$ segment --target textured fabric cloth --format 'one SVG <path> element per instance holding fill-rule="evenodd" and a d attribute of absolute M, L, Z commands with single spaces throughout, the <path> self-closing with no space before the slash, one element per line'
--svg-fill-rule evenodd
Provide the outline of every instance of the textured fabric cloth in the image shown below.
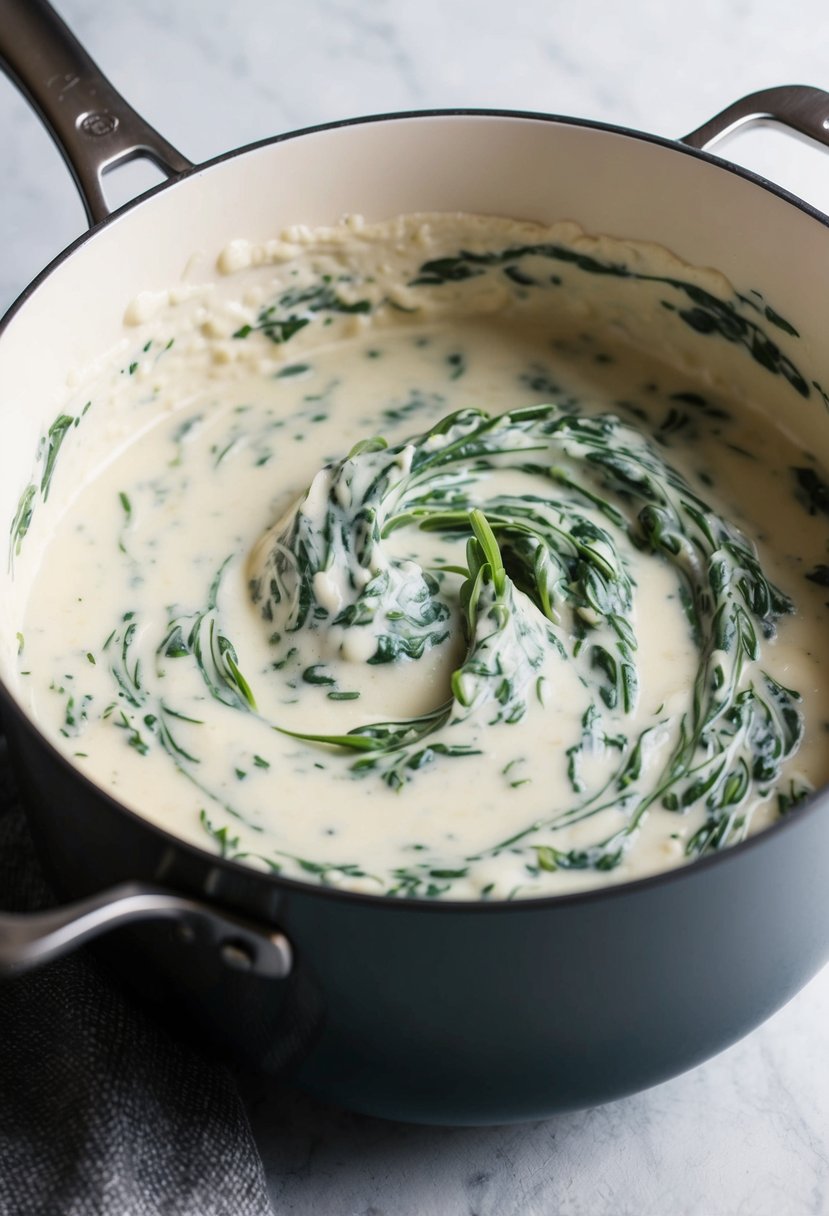
<path fill-rule="evenodd" d="M 31 973 L 0 981 L 0 1216 L 268 1216 L 272 1214 L 261 1164 L 232 1075 L 173 1038 L 127 998 L 83 951 Z M 52 902 L 38 865 L 7 761 L 5 740 L 0 739 L 0 909 L 12 911 L 34 910 Z"/>

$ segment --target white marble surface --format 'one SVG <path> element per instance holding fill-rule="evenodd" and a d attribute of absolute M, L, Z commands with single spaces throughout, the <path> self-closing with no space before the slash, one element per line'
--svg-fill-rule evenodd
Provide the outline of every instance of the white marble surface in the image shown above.
<path fill-rule="evenodd" d="M 280 131 L 355 114 L 438 106 L 493 106 L 579 115 L 675 136 L 694 127 L 735 97 L 767 85 L 796 81 L 829 87 L 829 8 L 820 0 L 785 6 L 774 0 L 628 0 L 624 5 L 601 0 L 418 0 L 134 0 L 56 0 L 60 10 L 127 98 L 195 161 Z M 398 1126 L 333 1111 L 289 1091 L 250 1100 L 277 1211 L 316 1216 L 637 1216 L 787 1216 L 829 1212 L 829 969 L 764 1027 L 714 1061 L 652 1091 L 599 1109 L 514 1128 L 451 1130 Z M 0 207 L 0 307 L 5 307 L 41 267 L 83 228 L 82 212 L 59 158 L 33 116 L 5 81 L 0 79 L 0 162 L 4 167 Z M 829 156 L 778 135 L 756 134 L 729 146 L 727 153 L 829 210 Z M 127 169 L 112 184 L 120 200 L 143 179 Z"/>

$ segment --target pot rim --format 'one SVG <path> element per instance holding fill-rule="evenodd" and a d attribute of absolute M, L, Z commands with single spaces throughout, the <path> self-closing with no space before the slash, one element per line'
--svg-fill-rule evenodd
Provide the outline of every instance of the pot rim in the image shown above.
<path fill-rule="evenodd" d="M 196 861 L 218 867 L 238 879 L 241 875 L 291 893 L 370 905 L 378 909 L 428 911 L 442 914 L 457 913 L 529 912 L 594 903 L 647 891 L 680 881 L 693 881 L 693 877 L 759 847 L 771 847 L 780 834 L 797 826 L 805 818 L 821 812 L 829 786 L 816 790 L 793 813 L 740 842 L 712 854 L 632 880 L 589 888 L 578 892 L 500 900 L 399 897 L 361 892 L 270 873 L 218 855 L 178 836 L 123 803 L 70 762 L 26 712 L 0 676 L 0 702 L 4 716 L 10 711 L 24 729 L 33 733 L 63 770 L 96 797 L 103 797 L 113 811 L 129 817 Z M 0 319 L 0 341 L 17 313 L 56 270 L 99 232 L 162 191 L 172 189 L 190 177 L 247 153 L 308 135 L 360 125 L 434 118 L 490 118 L 526 120 L 598 131 L 634 139 L 701 160 L 769 192 L 829 229 L 829 216 L 772 181 L 726 159 L 666 137 L 611 123 L 542 112 L 492 108 L 438 108 L 358 116 L 317 124 L 259 140 L 221 154 L 161 182 L 120 207 L 76 238 L 35 276 Z"/>

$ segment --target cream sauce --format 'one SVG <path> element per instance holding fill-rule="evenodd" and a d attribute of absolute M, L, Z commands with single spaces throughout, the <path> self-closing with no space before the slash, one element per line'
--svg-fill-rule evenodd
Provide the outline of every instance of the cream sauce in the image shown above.
<path fill-rule="evenodd" d="M 559 267 L 534 254 L 510 262 L 512 276 L 478 273 L 480 263 L 439 261 L 458 249 L 498 250 L 550 236 L 516 224 L 452 221 L 398 222 L 386 229 L 303 233 L 259 250 L 237 241 L 223 253 L 221 268 L 241 285 L 220 300 L 198 295 L 145 297 L 132 306 L 136 355 L 92 386 L 89 419 L 101 438 L 70 485 L 61 482 L 61 515 L 34 580 L 22 629 L 21 681 L 34 716 L 80 768 L 136 811 L 185 839 L 266 869 L 368 892 L 468 899 L 553 894 L 653 873 L 763 828 L 827 776 L 826 588 L 804 576 L 826 559 L 825 520 L 805 508 L 794 470 L 812 464 L 790 439 L 679 356 L 669 366 L 671 316 L 648 299 L 656 356 L 635 349 L 616 303 L 600 327 L 576 290 L 558 307 Z M 613 419 L 611 439 L 677 471 L 687 491 L 752 539 L 764 576 L 796 605 L 796 613 L 768 614 L 757 657 L 736 665 L 734 698 L 765 697 L 785 756 L 739 790 L 739 774 L 757 758 L 758 717 L 738 749 L 736 720 L 690 757 L 684 785 L 664 785 L 690 723 L 702 651 L 689 622 L 687 570 L 709 578 L 694 540 L 685 573 L 608 516 L 631 502 L 599 478 L 587 495 L 571 487 L 588 467 L 573 436 L 529 472 L 499 455 L 463 509 L 535 495 L 553 535 L 579 521 L 612 537 L 590 541 L 596 570 L 612 566 L 630 592 L 630 638 L 562 581 L 548 616 L 519 588 L 501 612 L 533 635 L 498 652 L 513 691 L 489 692 L 468 711 L 458 699 L 435 732 L 382 753 L 310 741 L 297 735 L 336 735 L 432 713 L 453 700 L 451 679 L 471 645 L 492 633 L 493 562 L 470 639 L 461 611 L 469 522 L 455 534 L 402 526 L 387 537 L 368 568 L 343 549 L 309 581 L 318 619 L 296 629 L 296 577 L 281 599 L 267 591 L 283 557 L 291 568 L 290 538 L 298 507 L 320 527 L 334 492 L 342 511 L 368 489 L 377 456 L 358 457 L 347 470 L 353 486 L 333 486 L 331 467 L 361 440 L 380 434 L 392 446 L 413 440 L 396 462 L 404 479 L 419 436 L 457 409 L 495 414 L 551 403 L 554 418 Z M 424 602 L 438 604 L 419 657 L 377 663 L 378 640 L 399 618 L 349 627 L 334 620 L 379 572 L 391 569 L 420 589 L 423 569 L 435 580 Z M 681 266 L 664 251 L 593 241 L 587 252 L 670 279 Z M 669 795 L 716 771 L 721 752 L 734 781 L 720 813 L 705 803 L 723 774 L 685 807 L 671 807 Z M 681 267 L 684 282 L 703 283 L 719 300 L 732 290 L 717 276 Z M 626 702 L 621 676 L 605 677 L 609 660 L 635 671 L 639 683 Z M 556 234 L 570 251 L 585 252 L 584 239 L 571 228 Z M 802 700 L 769 697 L 763 673 Z M 730 669 L 708 646 L 710 679 Z M 551 463 L 568 474 L 552 486 L 545 470 Z M 267 286 L 243 277 L 268 266 Z M 566 505 L 551 524 L 551 494 Z M 497 706 L 518 706 L 516 721 Z"/>

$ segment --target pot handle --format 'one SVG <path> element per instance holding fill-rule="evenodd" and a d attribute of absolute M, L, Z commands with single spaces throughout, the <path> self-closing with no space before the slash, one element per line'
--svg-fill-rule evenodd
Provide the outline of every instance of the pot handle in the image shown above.
<path fill-rule="evenodd" d="M 66 161 L 80 193 L 91 225 L 111 214 L 102 189 L 102 174 L 136 157 L 147 157 L 168 176 L 190 171 L 194 165 L 136 113 L 107 80 L 47 0 L 0 0 L 0 65 L 25 96 L 42 119 Z"/>
<path fill-rule="evenodd" d="M 698 128 L 681 138 L 680 142 L 699 150 L 706 149 L 740 129 L 772 123 L 787 127 L 797 135 L 829 148 L 829 93 L 815 87 L 802 85 L 785 85 L 771 88 L 752 93 L 729 106 Z"/>
<path fill-rule="evenodd" d="M 293 961 L 290 943 L 282 933 L 268 929 L 206 904 L 146 884 L 124 883 L 99 894 L 58 908 L 27 914 L 0 913 L 0 974 L 25 970 L 65 954 L 84 942 L 116 927 L 138 921 L 169 919 L 177 921 L 184 942 L 200 940 L 213 947 L 227 966 L 266 978 L 283 979 L 290 973 Z"/>

